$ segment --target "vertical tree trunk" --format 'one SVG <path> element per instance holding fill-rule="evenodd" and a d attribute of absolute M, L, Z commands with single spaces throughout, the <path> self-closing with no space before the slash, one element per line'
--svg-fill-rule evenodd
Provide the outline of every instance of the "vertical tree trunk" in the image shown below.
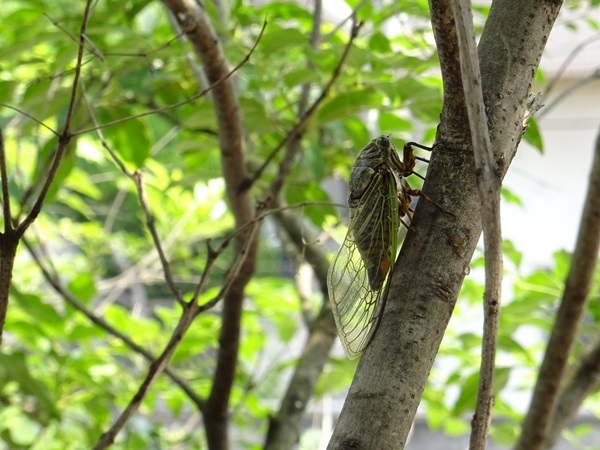
<path fill-rule="evenodd" d="M 424 190 L 427 195 L 456 217 L 441 212 L 427 202 L 420 201 L 416 211 L 414 223 L 405 240 L 394 271 L 390 293 L 379 329 L 372 343 L 363 356 L 328 449 L 400 449 L 404 447 L 431 368 L 481 232 L 479 205 L 469 127 L 465 111 L 452 12 L 450 0 L 430 0 L 430 7 L 444 81 L 444 106 Z M 522 0 L 518 1 L 496 0 L 492 6 L 479 46 L 480 64 L 492 144 L 499 166 L 506 172 L 523 132 L 523 119 L 532 81 L 548 36 L 560 7 L 560 2 Z"/>

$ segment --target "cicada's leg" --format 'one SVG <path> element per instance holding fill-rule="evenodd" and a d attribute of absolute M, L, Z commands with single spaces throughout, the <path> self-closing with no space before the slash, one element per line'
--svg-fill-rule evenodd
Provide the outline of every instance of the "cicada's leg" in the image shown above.
<path fill-rule="evenodd" d="M 410 225 L 406 223 L 403 219 L 404 215 L 408 217 L 409 223 L 412 223 L 413 210 L 410 208 L 411 202 L 410 196 L 406 195 L 407 193 L 407 189 L 410 190 L 410 186 L 404 181 L 404 188 L 399 191 L 397 196 L 399 204 L 398 213 L 400 222 L 406 229 L 410 229 Z"/>
<path fill-rule="evenodd" d="M 405 190 L 405 195 L 412 196 L 419 196 L 425 198 L 425 200 L 429 202 L 434 205 L 437 209 L 446 214 L 448 214 L 454 217 L 455 217 L 455 215 L 447 211 L 439 204 L 432 199 L 421 191 L 422 190 L 409 188 L 410 189 Z"/>

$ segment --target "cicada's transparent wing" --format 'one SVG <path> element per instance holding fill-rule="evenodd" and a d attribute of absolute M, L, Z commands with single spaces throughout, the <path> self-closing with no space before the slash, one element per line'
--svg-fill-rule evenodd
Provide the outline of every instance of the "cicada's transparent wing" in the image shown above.
<path fill-rule="evenodd" d="M 371 341 L 382 312 L 385 300 L 387 281 L 396 257 L 398 227 L 399 223 L 397 189 L 393 175 L 389 170 L 383 169 L 373 175 L 370 184 L 353 212 L 347 234 L 341 247 L 333 260 L 328 273 L 328 290 L 339 335 L 346 354 L 352 359 L 361 354 Z"/>

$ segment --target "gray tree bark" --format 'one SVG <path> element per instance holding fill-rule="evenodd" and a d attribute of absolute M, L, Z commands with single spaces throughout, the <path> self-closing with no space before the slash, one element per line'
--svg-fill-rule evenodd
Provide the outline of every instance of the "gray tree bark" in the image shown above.
<path fill-rule="evenodd" d="M 413 226 L 407 235 L 394 270 L 390 292 L 378 332 L 362 357 L 339 420 L 329 445 L 329 450 L 386 449 L 403 449 L 430 371 L 481 232 L 480 206 L 476 185 L 474 158 L 460 75 L 457 44 L 450 0 L 430 0 L 431 13 L 444 81 L 444 103 L 440 123 L 424 189 L 425 193 L 455 217 L 445 214 L 426 201 L 420 201 L 415 213 Z M 523 119 L 532 82 L 550 31 L 561 5 L 560 1 L 496 0 L 492 5 L 479 46 L 480 67 L 492 147 L 501 177 L 505 173 L 523 134 Z"/>

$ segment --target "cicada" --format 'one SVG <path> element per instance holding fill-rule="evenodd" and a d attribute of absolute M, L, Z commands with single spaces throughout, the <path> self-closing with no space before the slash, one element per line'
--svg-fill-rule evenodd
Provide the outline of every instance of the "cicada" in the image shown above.
<path fill-rule="evenodd" d="M 369 344 L 375 332 L 384 307 L 387 291 L 388 280 L 397 255 L 399 227 L 404 215 L 411 219 L 410 201 L 412 195 L 419 195 L 420 191 L 411 188 L 405 178 L 413 173 L 416 158 L 412 150 L 412 145 L 430 149 L 411 142 L 404 146 L 403 161 L 401 161 L 389 136 L 382 135 L 373 140 L 361 150 L 351 170 L 349 181 L 348 205 L 350 209 L 350 224 L 345 238 L 328 271 L 328 290 L 338 331 L 345 352 L 351 359 L 357 357 Z"/>

